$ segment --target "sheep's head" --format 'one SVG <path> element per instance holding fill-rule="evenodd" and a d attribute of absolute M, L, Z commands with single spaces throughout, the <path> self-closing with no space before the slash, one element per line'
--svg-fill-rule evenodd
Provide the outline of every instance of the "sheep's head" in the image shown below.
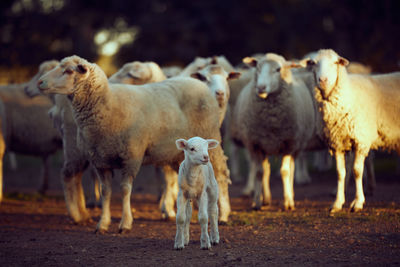
<path fill-rule="evenodd" d="M 301 65 L 296 63 L 286 61 L 282 56 L 273 53 L 269 53 L 264 56 L 260 61 L 252 57 L 247 57 L 243 59 L 243 62 L 248 65 L 257 69 L 256 73 L 255 82 L 256 82 L 255 87 L 257 95 L 261 98 L 266 99 L 269 95 L 279 91 L 283 80 L 287 83 L 291 83 L 292 76 L 291 72 L 291 68 L 297 67 L 301 67 Z"/>
<path fill-rule="evenodd" d="M 90 63 L 84 59 L 77 56 L 72 56 L 63 59 L 58 66 L 53 69 L 40 77 L 37 85 L 40 91 L 44 93 L 51 93 L 64 94 L 68 95 L 73 93 L 76 87 L 81 81 L 86 80 L 89 76 L 90 69 L 92 69 L 94 64 Z"/>
<path fill-rule="evenodd" d="M 340 57 L 337 53 L 330 49 L 321 49 L 314 58 L 307 61 L 307 66 L 313 71 L 318 90 L 320 91 L 323 98 L 327 99 L 335 86 L 336 86 L 341 68 L 345 68 L 349 63 L 347 59 Z"/>
<path fill-rule="evenodd" d="M 130 63 L 126 63 L 119 71 L 114 74 L 109 78 L 109 82 L 114 83 L 134 84 L 137 85 L 145 84 L 151 82 L 156 82 L 155 77 L 162 77 L 162 80 L 166 78 L 159 66 L 159 65 L 153 62 L 143 62 L 135 61 Z M 156 80 L 159 81 L 161 80 Z"/>
<path fill-rule="evenodd" d="M 227 81 L 229 80 L 236 79 L 240 77 L 240 72 L 232 72 L 228 73 L 220 66 L 215 64 L 211 64 L 200 70 L 192 74 L 191 73 L 191 77 L 199 80 L 207 84 L 213 94 L 217 100 L 220 107 L 225 106 L 229 99 L 230 94 L 230 90 L 229 85 Z"/>
<path fill-rule="evenodd" d="M 209 158 L 208 149 L 212 149 L 217 147 L 219 143 L 217 140 L 211 139 L 204 139 L 200 137 L 193 137 L 188 140 L 182 139 L 176 140 L 176 145 L 179 150 L 183 150 L 185 154 L 185 159 L 195 165 L 205 165 L 209 162 Z"/>
<path fill-rule="evenodd" d="M 48 61 L 44 61 L 44 62 L 40 64 L 38 73 L 29 81 L 24 89 L 25 93 L 30 97 L 33 97 L 38 95 L 42 93 L 37 89 L 37 83 L 40 77 L 44 74 L 55 68 L 60 62 L 56 60 L 50 60 Z"/>

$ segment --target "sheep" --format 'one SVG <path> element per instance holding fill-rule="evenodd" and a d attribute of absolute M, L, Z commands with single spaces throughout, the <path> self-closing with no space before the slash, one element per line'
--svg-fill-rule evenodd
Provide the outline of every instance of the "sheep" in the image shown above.
<path fill-rule="evenodd" d="M 1 119 L 2 125 L 7 130 L 3 133 L 6 145 L 7 151 L 40 157 L 42 160 L 42 184 L 39 190 L 40 194 L 45 194 L 48 188 L 49 170 L 49 165 L 48 158 L 57 151 L 62 148 L 61 137 L 53 127 L 50 119 L 43 119 L 51 105 L 51 101 L 47 97 L 39 96 L 31 99 L 25 95 L 24 90 L 25 87 L 36 83 L 40 75 L 44 74 L 55 66 L 55 61 L 45 61 L 40 65 L 38 73 L 27 83 L 22 84 L 8 85 L 0 87 L 0 97 L 4 106 L 4 112 Z"/>
<path fill-rule="evenodd" d="M 256 176 L 256 182 L 253 205 L 256 210 L 261 208 L 261 183 L 264 179 L 264 202 L 270 202 L 269 179 L 270 170 L 267 156 L 274 155 L 282 155 L 281 175 L 284 187 L 284 206 L 285 210 L 294 209 L 293 177 L 294 171 L 294 158 L 302 151 L 306 149 L 315 149 L 323 145 L 317 134 L 317 124 L 318 120 L 316 108 L 311 93 L 310 85 L 312 76 L 306 73 L 297 75 L 292 75 L 291 68 L 301 66 L 287 61 L 283 57 L 270 53 L 258 62 L 255 58 L 244 58 L 245 63 L 257 68 L 256 76 L 243 90 L 240 94 L 234 109 L 231 133 L 235 141 L 243 144 L 249 151 Z"/>
<path fill-rule="evenodd" d="M 218 141 L 213 139 L 204 139 L 200 137 L 193 137 L 188 140 L 182 139 L 176 140 L 176 145 L 179 150 L 183 150 L 185 156 L 179 168 L 179 174 L 178 179 L 179 189 L 177 202 L 176 233 L 174 248 L 180 250 L 189 244 L 189 228 L 192 215 L 192 206 L 191 202 L 195 200 L 199 206 L 198 218 L 201 228 L 201 234 L 200 241 L 202 249 L 211 249 L 211 244 L 215 245 L 219 243 L 218 220 L 218 207 L 217 203 L 219 191 L 217 182 L 215 178 L 213 168 L 209 160 L 208 149 L 212 149 L 218 147 Z M 208 234 L 208 218 L 210 218 L 210 237 Z"/>
<path fill-rule="evenodd" d="M 400 153 L 400 126 L 397 119 L 400 114 L 400 108 L 398 104 L 400 100 L 400 72 L 380 75 L 367 75 L 349 74 L 345 68 L 350 62 L 330 49 L 321 49 L 315 58 L 308 61 L 308 65 L 313 71 L 315 79 L 314 95 L 323 119 L 323 135 L 336 159 L 336 165 L 338 181 L 336 198 L 331 208 L 331 214 L 340 211 L 345 203 L 344 182 L 346 173 L 345 166 L 345 152 L 354 151 L 354 159 L 353 170 L 356 186 L 355 198 L 350 205 L 350 211 L 361 211 L 365 201 L 362 184 L 362 177 L 365 158 L 371 149 L 379 149 L 394 150 Z"/>
<path fill-rule="evenodd" d="M 127 63 L 118 71 L 109 78 L 109 82 L 113 83 L 136 84 L 143 84 L 157 82 L 164 80 L 167 78 L 164 73 L 159 66 L 159 65 L 154 62 L 143 62 L 136 61 Z"/>
<path fill-rule="evenodd" d="M 90 63 L 76 55 L 62 59 L 60 65 L 40 78 L 38 86 L 42 92 L 68 95 L 78 129 L 77 140 L 78 146 L 87 151 L 91 163 L 95 168 L 102 184 L 102 213 L 101 218 L 96 228 L 96 232 L 102 233 L 106 232 L 110 223 L 110 205 L 112 169 L 121 169 L 122 175 L 121 187 L 123 195 L 123 205 L 122 216 L 119 227 L 120 232 L 130 231 L 133 222 L 130 206 L 130 198 L 133 180 L 142 164 L 153 164 L 157 166 L 169 165 L 177 169 L 181 155 L 175 152 L 171 140 L 176 140 L 178 135 L 182 137 L 197 135 L 220 140 L 218 119 L 215 115 L 218 111 L 218 107 L 207 87 L 201 82 L 191 78 L 172 78 L 159 83 L 155 83 L 137 86 L 131 85 L 109 83 L 105 74 L 96 64 Z M 221 148 L 216 148 L 210 155 L 215 171 L 221 194 L 219 198 L 220 210 L 220 220 L 226 222 L 229 216 L 230 208 L 228 191 L 229 171 L 226 165 L 226 159 Z"/>
<path fill-rule="evenodd" d="M 165 66 L 161 68 L 162 71 L 168 79 L 169 78 L 174 77 L 180 74 L 183 70 L 183 68 L 179 66 L 172 65 L 170 66 Z"/>

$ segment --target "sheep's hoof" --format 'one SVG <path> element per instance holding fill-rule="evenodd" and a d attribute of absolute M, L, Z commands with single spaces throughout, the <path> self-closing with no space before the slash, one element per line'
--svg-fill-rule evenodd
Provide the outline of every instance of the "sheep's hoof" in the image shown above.
<path fill-rule="evenodd" d="M 214 246 L 219 245 L 219 242 L 215 241 L 211 243 L 213 247 Z"/>
<path fill-rule="evenodd" d="M 173 248 L 178 251 L 183 250 L 184 247 L 182 246 L 177 246 Z"/>
<path fill-rule="evenodd" d="M 97 234 L 103 235 L 107 233 L 107 230 L 105 229 L 96 229 L 94 233 Z"/>
<path fill-rule="evenodd" d="M 350 212 L 359 212 L 363 209 L 363 205 L 356 205 L 358 204 L 354 201 L 350 206 Z"/>
<path fill-rule="evenodd" d="M 131 229 L 123 228 L 124 229 L 119 229 L 119 234 L 126 234 L 130 233 Z"/>
<path fill-rule="evenodd" d="M 227 221 L 219 221 L 218 224 L 223 226 L 227 225 Z"/>
<path fill-rule="evenodd" d="M 285 209 L 283 210 L 288 211 L 294 211 L 295 209 L 295 207 L 293 206 L 288 206 L 283 208 Z"/>
<path fill-rule="evenodd" d="M 334 207 L 331 207 L 329 211 L 330 215 L 334 215 L 334 214 L 339 212 L 342 210 Z"/>

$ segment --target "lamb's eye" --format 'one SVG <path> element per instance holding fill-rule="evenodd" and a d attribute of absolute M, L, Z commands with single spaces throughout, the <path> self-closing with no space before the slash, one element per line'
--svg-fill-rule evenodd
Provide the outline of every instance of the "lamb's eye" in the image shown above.
<path fill-rule="evenodd" d="M 280 72 L 281 68 L 280 67 L 275 70 L 278 72 Z"/>
<path fill-rule="evenodd" d="M 195 151 L 195 148 L 193 147 L 189 149 L 192 151 Z"/>

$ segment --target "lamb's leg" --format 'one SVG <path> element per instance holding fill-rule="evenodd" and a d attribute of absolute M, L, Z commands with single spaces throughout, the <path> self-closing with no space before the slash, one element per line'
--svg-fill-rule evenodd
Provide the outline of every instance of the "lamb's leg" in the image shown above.
<path fill-rule="evenodd" d="M 342 207 L 345 202 L 345 178 L 346 174 L 345 161 L 345 156 L 343 152 L 339 151 L 335 151 L 336 165 L 338 181 L 337 188 L 336 199 L 332 206 L 330 210 L 330 213 L 334 213 L 339 211 L 343 208 Z"/>
<path fill-rule="evenodd" d="M 249 173 L 247 178 L 247 182 L 245 187 L 242 191 L 242 195 L 246 196 L 250 196 L 254 191 L 255 189 L 256 171 L 256 165 L 250 157 L 246 149 L 246 157 L 249 164 Z"/>
<path fill-rule="evenodd" d="M 201 238 L 200 236 L 201 249 L 210 249 L 211 247 L 210 239 L 208 233 L 208 197 L 206 192 L 203 192 L 200 198 L 199 203 L 198 219 L 201 229 Z"/>
<path fill-rule="evenodd" d="M 184 234 L 184 244 L 186 247 L 189 243 L 190 237 L 190 223 L 192 216 L 192 205 L 191 201 L 187 201 L 186 204 L 186 215 L 185 219 Z"/>
<path fill-rule="evenodd" d="M 374 167 L 372 150 L 369 155 L 366 159 L 365 161 L 367 177 L 367 189 L 368 195 L 373 195 L 374 191 L 376 187 L 376 181 Z"/>
<path fill-rule="evenodd" d="M 293 179 L 294 171 L 294 158 L 290 155 L 286 155 L 282 157 L 281 170 L 280 168 L 281 177 L 283 185 L 284 205 L 284 209 L 287 210 L 294 210 L 294 200 L 293 183 L 294 177 Z"/>
<path fill-rule="evenodd" d="M 101 182 L 101 188 L 102 208 L 102 212 L 100 220 L 98 224 L 95 232 L 104 233 L 107 231 L 109 226 L 111 222 L 110 205 L 112 190 L 112 171 L 107 169 L 96 169 L 97 172 Z"/>
<path fill-rule="evenodd" d="M 217 195 L 216 193 L 214 198 L 209 195 L 208 212 L 210 219 L 210 235 L 211 245 L 215 245 L 219 244 L 219 240 L 218 221 L 218 208 L 217 199 Z"/>
<path fill-rule="evenodd" d="M 186 218 L 186 209 L 188 200 L 184 197 L 181 191 L 178 193 L 177 202 L 177 206 L 176 227 L 176 233 L 174 247 L 176 250 L 180 250 L 184 248 L 184 234 Z"/>
<path fill-rule="evenodd" d="M 363 191 L 363 185 L 362 180 L 364 167 L 365 155 L 358 151 L 356 151 L 355 154 L 354 164 L 353 169 L 355 181 L 356 189 L 356 194 L 355 198 L 351 204 L 350 207 L 352 212 L 353 211 L 359 211 L 363 209 L 363 205 L 365 201 L 365 199 Z"/>
<path fill-rule="evenodd" d="M 49 158 L 48 156 L 44 156 L 43 158 L 42 156 L 42 184 L 40 190 L 39 188 L 39 193 L 43 195 L 45 195 L 47 190 L 48 190 L 49 178 Z"/>
<path fill-rule="evenodd" d="M 262 163 L 263 173 L 262 185 L 263 191 L 263 205 L 270 205 L 271 203 L 271 199 L 270 182 L 270 178 L 271 170 L 269 160 L 267 157 Z"/>
<path fill-rule="evenodd" d="M 169 166 L 164 166 L 163 168 L 165 183 L 165 188 L 162 196 L 160 201 L 160 205 L 162 214 L 162 217 L 165 219 L 173 218 L 176 216 L 175 209 L 175 204 L 177 196 L 178 190 L 178 185 L 177 183 L 178 179 L 178 175 L 176 171 L 174 170 Z"/>
<path fill-rule="evenodd" d="M 219 212 L 220 210 L 219 221 L 221 223 L 227 223 L 229 215 L 231 210 L 229 198 L 228 184 L 232 183 L 231 182 L 229 176 L 229 170 L 227 166 L 227 158 L 224 154 L 222 149 L 219 145 L 217 148 L 210 150 L 210 156 L 214 171 L 215 175 L 219 188 Z"/>

